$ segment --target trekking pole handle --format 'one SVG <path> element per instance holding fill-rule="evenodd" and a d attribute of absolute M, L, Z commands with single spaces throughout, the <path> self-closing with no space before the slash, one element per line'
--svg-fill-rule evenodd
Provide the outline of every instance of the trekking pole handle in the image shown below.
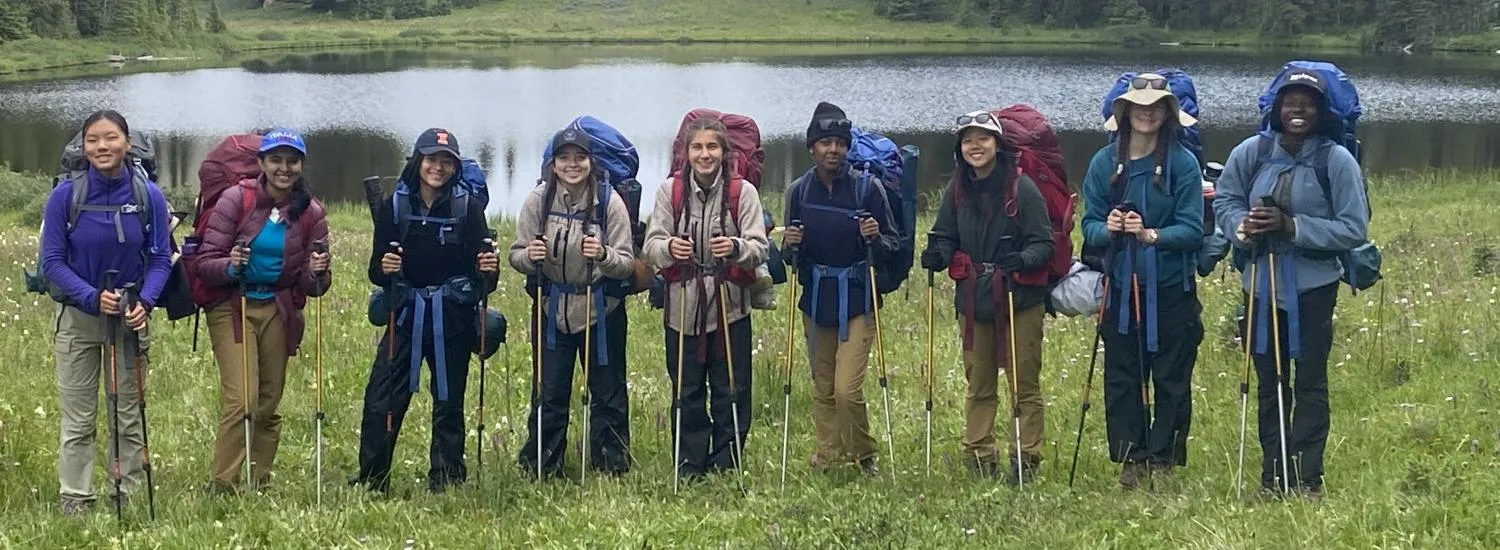
<path fill-rule="evenodd" d="M 247 239 L 242 238 L 235 240 L 234 248 L 241 250 L 242 253 L 248 256 L 250 251 L 249 242 Z M 242 277 L 246 268 L 243 264 L 239 266 L 234 266 L 235 270 L 239 272 Z"/>
<path fill-rule="evenodd" d="M 312 242 L 312 252 L 319 254 L 328 254 L 329 250 L 328 243 L 322 240 Z M 331 270 L 331 266 L 319 272 L 322 273 L 326 273 Z"/>

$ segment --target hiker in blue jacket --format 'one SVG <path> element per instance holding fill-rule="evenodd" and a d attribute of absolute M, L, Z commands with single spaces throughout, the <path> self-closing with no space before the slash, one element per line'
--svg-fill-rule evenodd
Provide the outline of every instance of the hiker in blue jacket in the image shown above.
<path fill-rule="evenodd" d="M 816 107 L 805 141 L 816 165 L 787 187 L 783 247 L 796 250 L 798 283 L 805 287 L 797 307 L 802 311 L 813 381 L 814 421 L 818 442 L 813 466 L 826 469 L 856 463 L 866 474 L 876 475 L 876 443 L 871 436 L 863 390 L 875 328 L 871 300 L 867 248 L 879 263 L 882 256 L 898 252 L 900 245 L 893 218 L 882 184 L 872 176 L 863 186 L 846 158 L 852 139 L 852 123 L 840 108 L 824 101 Z"/>
<path fill-rule="evenodd" d="M 95 456 L 96 420 L 101 375 L 117 374 L 115 435 L 108 456 L 120 458 L 119 471 L 126 494 L 138 489 L 144 478 L 142 451 L 144 440 L 137 384 L 139 342 L 135 335 L 146 330 L 150 314 L 168 280 L 171 258 L 169 209 L 161 191 L 127 153 L 131 147 L 129 126 L 123 115 L 106 109 L 89 115 L 82 126 L 82 151 L 88 162 L 87 171 L 69 175 L 51 193 L 45 206 L 40 262 L 57 304 L 54 343 L 61 430 L 58 463 L 60 505 L 63 515 L 74 516 L 88 512 L 96 498 L 91 488 Z M 114 369 L 103 358 L 108 347 L 106 323 L 115 323 Z M 127 310 L 122 307 L 122 287 L 133 284 L 139 301 Z M 74 207 L 75 189 L 80 188 L 82 203 Z"/>
<path fill-rule="evenodd" d="M 1258 430 L 1263 455 L 1261 485 L 1272 492 L 1281 490 L 1281 432 L 1286 431 L 1287 486 L 1317 500 L 1322 494 L 1323 456 L 1329 428 L 1327 365 L 1333 338 L 1333 316 L 1342 269 L 1337 256 L 1366 242 L 1369 215 L 1361 170 L 1354 156 L 1336 140 L 1340 133 L 1338 115 L 1331 109 L 1326 78 L 1317 72 L 1297 70 L 1289 73 L 1279 83 L 1272 108 L 1267 114 L 1270 130 L 1246 139 L 1230 153 L 1213 205 L 1218 225 L 1238 251 L 1255 263 L 1257 278 L 1252 292 L 1249 269 L 1240 266 L 1242 287 L 1255 295 L 1254 327 L 1246 327 L 1258 379 Z M 1280 324 L 1281 372 L 1294 375 L 1295 387 L 1278 378 L 1270 335 L 1270 277 L 1276 277 L 1275 315 Z M 1283 392 L 1286 413 L 1278 430 L 1277 387 Z M 1276 273 L 1270 269 L 1268 252 L 1277 255 Z M 1323 163 L 1327 187 L 1320 180 L 1319 163 Z M 1269 197 L 1271 205 L 1261 205 Z"/>
<path fill-rule="evenodd" d="M 1118 141 L 1099 150 L 1090 162 L 1083 190 L 1086 211 L 1081 223 L 1087 245 L 1106 248 L 1107 307 L 1099 324 L 1105 347 L 1104 394 L 1110 460 L 1123 463 L 1119 481 L 1124 488 L 1134 489 L 1149 475 L 1171 476 L 1173 467 L 1185 465 L 1191 413 L 1191 377 L 1203 331 L 1201 307 L 1194 284 L 1197 251 L 1201 245 L 1203 221 L 1200 168 L 1194 156 L 1176 140 L 1179 127 L 1195 125 L 1196 120 L 1180 109 L 1163 76 L 1146 72 L 1133 79 L 1127 92 L 1114 101 L 1105 129 L 1118 132 Z M 1149 397 L 1154 397 L 1155 409 L 1149 412 Z"/>

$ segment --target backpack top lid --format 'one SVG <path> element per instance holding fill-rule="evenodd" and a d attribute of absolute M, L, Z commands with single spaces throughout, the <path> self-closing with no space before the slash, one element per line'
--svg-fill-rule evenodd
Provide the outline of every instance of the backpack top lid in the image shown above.
<path fill-rule="evenodd" d="M 1284 65 L 1278 74 L 1258 100 L 1258 109 L 1262 116 L 1262 130 L 1270 130 L 1275 113 L 1271 113 L 1277 96 L 1281 89 L 1292 83 L 1289 77 L 1302 71 L 1312 72 L 1322 78 L 1322 86 L 1326 91 L 1324 99 L 1325 106 L 1334 116 L 1327 118 L 1333 122 L 1319 122 L 1330 124 L 1330 138 L 1342 145 L 1358 159 L 1362 157 L 1356 136 L 1356 124 L 1362 113 L 1362 108 L 1357 90 L 1345 73 L 1333 63 L 1302 60 L 1294 60 Z"/>
<path fill-rule="evenodd" d="M 1196 88 L 1190 75 L 1181 69 L 1173 68 L 1162 68 L 1152 72 L 1166 78 L 1170 90 L 1174 95 L 1181 110 L 1196 119 L 1201 120 Z M 1113 102 L 1128 90 L 1131 82 L 1139 74 L 1134 72 L 1125 72 L 1120 75 L 1104 98 L 1101 107 L 1101 114 L 1104 120 L 1108 120 L 1113 114 Z M 1200 124 L 1178 129 L 1178 142 L 1190 151 L 1202 163 L 1202 145 L 1200 133 Z M 1111 131 L 1109 139 L 1114 140 L 1117 134 Z"/>
<path fill-rule="evenodd" d="M 612 183 L 617 183 L 636 178 L 640 162 L 635 146 L 618 130 L 595 117 L 584 115 L 573 120 L 568 127 L 582 130 L 590 137 L 592 161 L 600 164 L 599 168 L 608 174 Z M 544 172 L 552 160 L 552 152 L 550 148 L 551 136 L 543 149 L 543 156 L 541 166 Z"/>
<path fill-rule="evenodd" d="M 127 152 L 127 157 L 140 161 L 142 167 L 146 170 L 148 178 L 154 182 L 157 178 L 157 172 L 153 146 L 150 135 L 140 130 L 131 130 L 129 136 L 131 145 Z M 66 173 L 87 171 L 89 167 L 88 161 L 83 149 L 84 134 L 81 130 L 65 145 L 61 157 L 61 169 Z"/>
<path fill-rule="evenodd" d="M 730 161 L 731 168 L 738 177 L 758 188 L 761 183 L 765 154 L 762 144 L 761 133 L 755 120 L 749 116 L 722 112 L 706 108 L 698 108 L 687 113 L 682 120 L 672 146 L 670 173 L 673 177 L 680 176 L 682 167 L 686 165 L 685 150 L 690 136 L 686 136 L 685 132 L 693 122 L 701 118 L 709 117 L 719 120 L 725 127 L 733 156 Z"/>
<path fill-rule="evenodd" d="M 899 148 L 894 141 L 880 134 L 863 130 L 857 127 L 851 127 L 852 140 L 846 158 L 856 169 L 867 170 L 888 186 L 899 186 L 904 175 L 904 165 Z"/>
<path fill-rule="evenodd" d="M 1063 155 L 1054 129 L 1046 117 L 1030 105 L 1016 104 L 991 113 L 998 121 L 1003 131 L 1001 137 L 1007 148 L 1017 152 L 1030 151 L 1049 168 L 1052 174 L 1037 174 L 1037 177 L 1048 177 L 1055 175 L 1060 181 L 1036 181 L 1039 186 L 1051 183 L 1056 183 L 1067 189 L 1067 177 Z M 956 156 L 961 144 L 956 144 L 955 151 Z"/>

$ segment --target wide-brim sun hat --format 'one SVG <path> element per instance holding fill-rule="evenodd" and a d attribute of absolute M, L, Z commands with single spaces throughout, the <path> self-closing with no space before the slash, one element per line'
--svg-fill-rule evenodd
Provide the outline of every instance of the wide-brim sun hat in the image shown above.
<path fill-rule="evenodd" d="M 1170 110 L 1176 113 L 1179 126 L 1186 128 L 1197 124 L 1197 119 L 1181 109 L 1174 94 L 1172 93 L 1165 77 L 1152 73 L 1143 73 L 1133 79 L 1125 93 L 1116 98 L 1112 104 L 1113 115 L 1105 121 L 1104 126 L 1107 131 L 1118 131 L 1118 120 L 1123 115 L 1127 104 L 1150 106 L 1165 100 Z"/>

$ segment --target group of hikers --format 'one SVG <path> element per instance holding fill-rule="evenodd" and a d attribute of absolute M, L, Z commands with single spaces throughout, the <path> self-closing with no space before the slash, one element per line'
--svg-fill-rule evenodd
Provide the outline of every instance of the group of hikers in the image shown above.
<path fill-rule="evenodd" d="M 515 460 L 527 476 L 563 476 L 576 365 L 582 376 L 581 472 L 620 476 L 632 468 L 627 377 L 628 296 L 646 292 L 663 312 L 667 374 L 672 385 L 674 481 L 741 469 L 752 420 L 752 309 L 775 309 L 775 283 L 787 282 L 788 330 L 800 312 L 811 381 L 816 469 L 856 468 L 874 476 L 881 448 L 870 427 L 864 389 L 873 350 L 882 392 L 888 391 L 879 317 L 884 296 L 902 284 L 915 258 L 928 275 L 930 326 L 932 273 L 946 271 L 955 282 L 966 381 L 962 450 L 970 471 L 1021 486 L 1034 480 L 1043 457 L 1042 339 L 1046 314 L 1096 315 L 1095 358 L 1102 339 L 1107 451 L 1127 489 L 1186 464 L 1192 412 L 1191 380 L 1204 330 L 1196 279 L 1227 253 L 1242 274 L 1246 381 L 1242 385 L 1241 469 L 1249 367 L 1256 372 L 1262 489 L 1321 497 L 1329 418 L 1326 368 L 1339 283 L 1367 289 L 1365 251 L 1369 212 L 1343 90 L 1353 91 L 1342 72 L 1325 64 L 1294 62 L 1282 70 L 1261 100 L 1266 128 L 1238 145 L 1208 184 L 1188 131 L 1197 124 L 1174 70 L 1122 75 L 1101 113 L 1112 139 L 1093 156 L 1081 186 L 1083 250 L 1073 255 L 1074 201 L 1046 120 L 1030 107 L 972 111 L 954 118 L 953 170 L 919 255 L 902 181 L 916 175 L 896 163 L 862 162 L 871 138 L 830 102 L 818 103 L 804 135 L 813 166 L 786 186 L 780 243 L 758 192 L 763 151 L 751 119 L 701 108 L 686 115 L 673 144 L 671 172 L 647 217 L 639 214 L 639 187 L 619 153 L 634 147 L 596 119 L 582 116 L 550 138 L 537 185 L 525 199 L 505 261 L 526 279 L 532 369 L 527 438 Z M 204 162 L 194 230 L 179 249 L 170 232 L 178 221 L 142 160 L 149 145 L 113 110 L 89 115 L 63 159 L 68 168 L 47 203 L 41 239 L 40 271 L 58 304 L 54 342 L 62 423 L 58 471 L 63 514 L 89 510 L 100 371 L 107 377 L 114 504 L 151 481 L 143 388 L 152 308 L 167 308 L 172 319 L 204 311 L 220 376 L 221 410 L 206 489 L 229 494 L 269 485 L 283 420 L 278 412 L 289 357 L 302 353 L 306 303 L 327 293 L 332 280 L 325 211 L 303 173 L 310 152 L 302 136 L 285 128 L 229 138 Z M 377 191 L 368 271 L 370 323 L 384 328 L 366 384 L 355 485 L 388 492 L 395 443 L 426 362 L 434 401 L 428 489 L 436 493 L 467 480 L 465 408 L 470 355 L 481 356 L 479 432 L 483 433 L 484 362 L 505 337 L 504 318 L 486 304 L 501 275 L 496 233 L 488 228 L 482 170 L 462 153 L 457 135 L 437 127 L 420 134 L 390 196 Z M 1007 444 L 996 442 L 1002 384 L 1011 397 Z M 321 474 L 322 332 L 317 330 L 319 462 Z M 794 360 L 789 340 L 783 386 L 789 404 Z M 930 416 L 932 343 L 929 335 L 927 385 Z M 1038 120 L 1048 137 L 1021 132 Z"/>

